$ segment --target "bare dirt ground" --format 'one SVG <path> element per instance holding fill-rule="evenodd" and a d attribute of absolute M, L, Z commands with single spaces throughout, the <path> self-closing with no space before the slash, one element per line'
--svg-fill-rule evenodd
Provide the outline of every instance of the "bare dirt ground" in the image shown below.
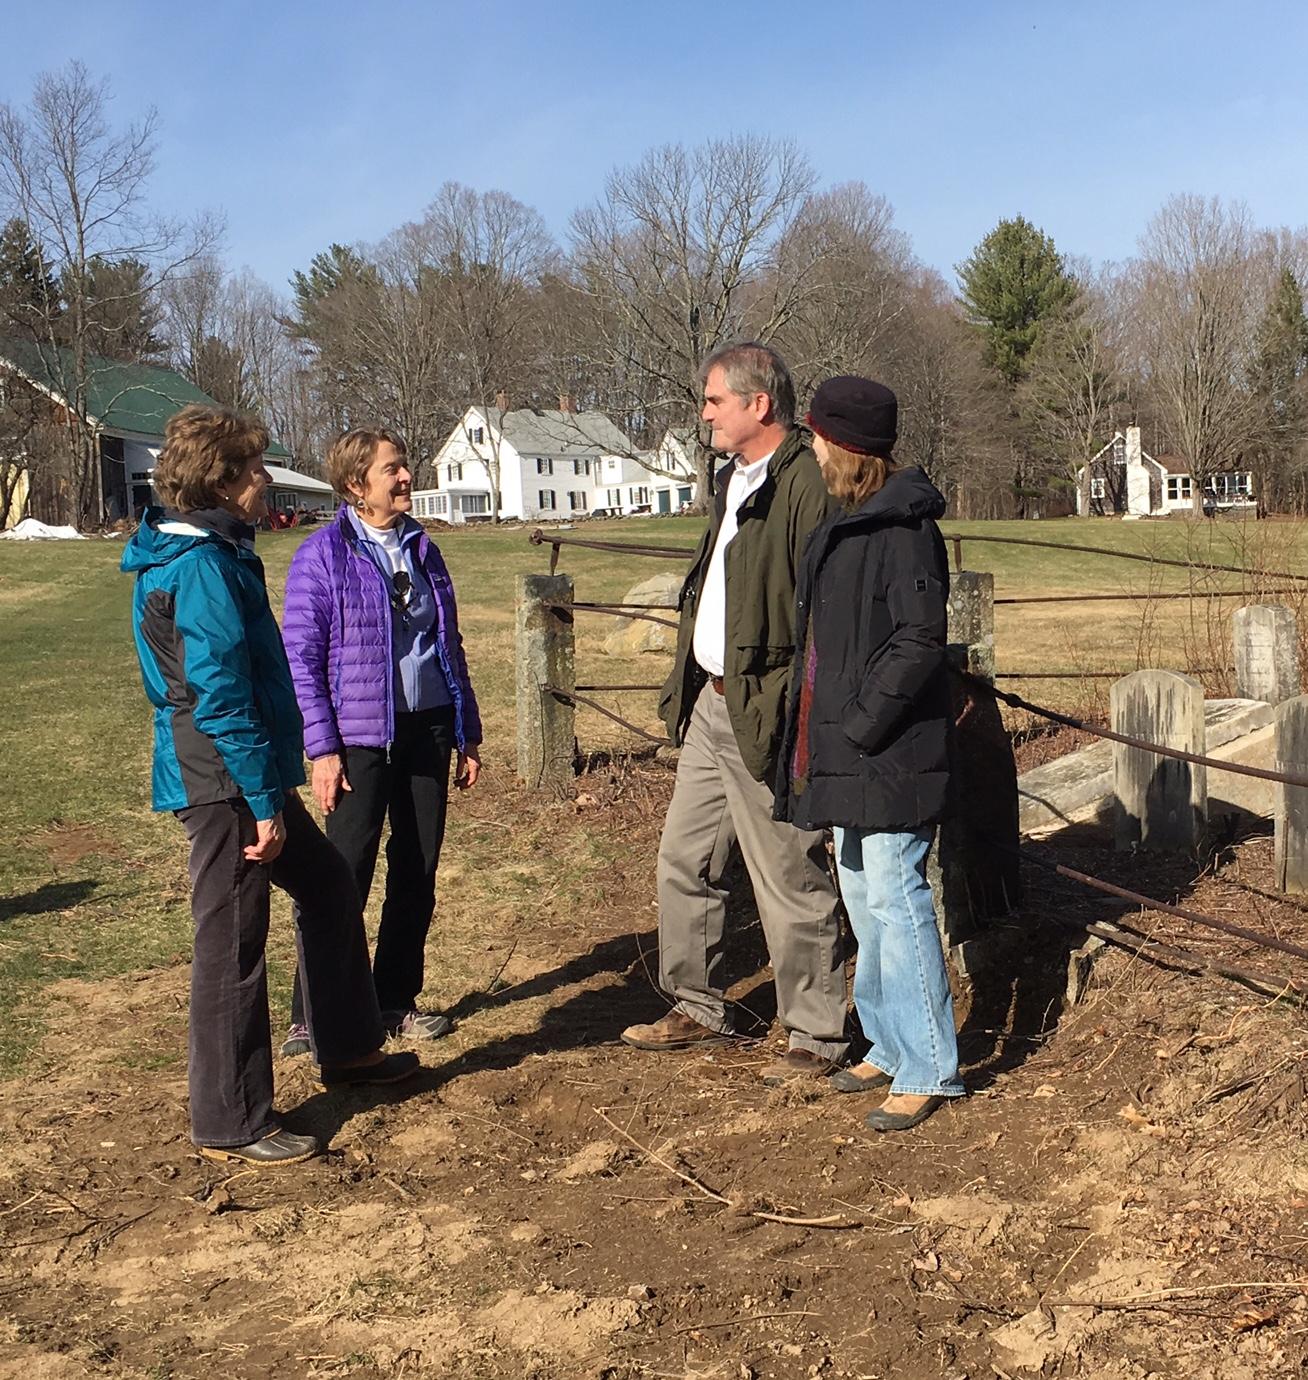
<path fill-rule="evenodd" d="M 737 995 L 756 1044 L 691 1056 L 638 1054 L 615 1041 L 621 1027 L 661 1011 L 647 972 L 655 945 L 649 861 L 671 773 L 647 763 L 641 793 L 599 768 L 579 783 L 579 800 L 529 803 L 492 783 L 482 809 L 533 811 L 559 835 L 619 830 L 633 862 L 598 879 L 592 911 L 487 930 L 487 973 L 507 959 L 497 993 L 466 995 L 455 1035 L 424 1049 L 421 1079 L 385 1096 L 315 1093 L 307 1061 L 279 1061 L 279 1099 L 290 1127 L 332 1136 L 326 1158 L 282 1173 L 235 1173 L 197 1158 L 184 1135 L 185 964 L 98 984 L 67 982 L 32 1073 L 3 1087 L 0 1123 L 0 1374 L 42 1380 L 76 1377 L 519 1377 L 631 1380 L 647 1377 L 1091 1377 L 1256 1380 L 1308 1370 L 1308 1155 L 1304 1148 L 1304 1027 L 1296 1006 L 1105 949 L 1078 1003 L 1065 1000 L 1068 952 L 1082 940 L 1049 918 L 1112 918 L 1195 948 L 1211 943 L 1155 915 L 1127 915 L 1032 867 L 1023 911 L 990 933 L 988 968 L 958 992 L 969 1096 L 906 1137 L 875 1136 L 862 1125 L 866 1102 L 818 1087 L 767 1090 L 756 1070 L 781 1045 L 747 896 L 741 900 Z M 1093 837 L 1070 837 L 1050 855 L 1288 936 L 1308 928 L 1301 909 L 1261 896 L 1271 864 L 1267 838 L 1230 846 L 1213 872 L 1111 857 Z M 1294 962 L 1223 941 L 1222 951 L 1274 974 Z M 820 1227 L 776 1222 L 757 1214 L 832 1219 Z"/>

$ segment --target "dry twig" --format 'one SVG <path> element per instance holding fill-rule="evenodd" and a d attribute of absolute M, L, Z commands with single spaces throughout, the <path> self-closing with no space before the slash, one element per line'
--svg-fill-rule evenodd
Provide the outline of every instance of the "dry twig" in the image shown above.
<path fill-rule="evenodd" d="M 596 1115 L 649 1159 L 687 1184 L 707 1199 L 735 1210 L 741 1210 L 741 1205 L 709 1188 L 696 1178 L 682 1171 L 633 1137 L 598 1108 L 591 1108 Z M 759 1209 L 750 1209 L 744 1214 L 759 1219 L 789 1226 L 832 1229 L 857 1229 L 862 1224 L 848 1221 L 838 1214 L 822 1217 L 803 1217 L 774 1213 Z"/>

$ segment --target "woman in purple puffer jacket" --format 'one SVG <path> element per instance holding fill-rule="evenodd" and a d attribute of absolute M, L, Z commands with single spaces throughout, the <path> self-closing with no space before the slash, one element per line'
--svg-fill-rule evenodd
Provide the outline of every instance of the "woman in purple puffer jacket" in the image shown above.
<path fill-rule="evenodd" d="M 451 763 L 456 788 L 472 788 L 479 774 L 480 720 L 459 633 L 453 585 L 439 550 L 411 516 L 411 477 L 403 438 L 388 430 L 356 428 L 338 438 L 327 457 L 328 478 L 344 502 L 335 520 L 303 542 L 292 561 L 286 584 L 283 634 L 301 713 L 314 795 L 326 816 L 326 836 L 347 859 L 366 905 L 384 824 L 389 816 L 386 887 L 373 963 L 374 984 L 387 1031 L 413 1039 L 434 1039 L 452 1029 L 446 1015 L 419 1012 L 415 1003 L 424 983 L 424 950 L 435 905 L 435 877 L 444 831 Z M 297 974 L 285 1055 L 306 1052 L 309 1041 Z"/>

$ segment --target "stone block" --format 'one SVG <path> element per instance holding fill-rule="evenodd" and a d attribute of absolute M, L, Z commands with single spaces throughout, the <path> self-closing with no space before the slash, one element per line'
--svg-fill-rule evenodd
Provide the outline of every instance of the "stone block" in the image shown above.
<path fill-rule="evenodd" d="M 620 658 L 629 658 L 645 652 L 671 653 L 676 651 L 677 630 L 642 619 L 625 617 L 609 620 L 614 624 L 602 643 L 604 654 Z M 684 574 L 663 572 L 655 575 L 630 588 L 620 601 L 624 604 L 640 604 L 662 609 L 675 610 L 684 580 Z"/>
<path fill-rule="evenodd" d="M 1104 822 L 1110 819 L 1113 805 L 1113 744 L 1104 739 L 1028 771 L 1018 779 L 1021 833 L 1036 836 L 1072 823 Z M 1206 754 L 1261 766 L 1273 765 L 1269 734 L 1274 710 L 1266 702 L 1237 699 L 1208 700 L 1204 705 Z M 1232 774 L 1212 772 L 1209 781 L 1210 814 L 1229 806 L 1272 818 L 1273 805 L 1265 783 Z"/>
<path fill-rule="evenodd" d="M 1205 767 L 1159 755 L 1145 748 L 1113 743 L 1114 791 L 1117 802 L 1115 837 L 1117 848 L 1192 851 L 1199 849 L 1207 829 L 1207 784 Z M 1199 754 L 1206 750 L 1203 687 L 1193 678 L 1171 671 L 1141 670 L 1115 681 L 1110 693 L 1111 723 L 1114 731 L 1153 744 Z"/>
<path fill-rule="evenodd" d="M 1275 705 L 1300 694 L 1299 638 L 1296 620 L 1292 611 L 1284 606 L 1259 604 L 1239 607 L 1232 616 L 1234 662 L 1238 695 L 1259 700 Z"/>

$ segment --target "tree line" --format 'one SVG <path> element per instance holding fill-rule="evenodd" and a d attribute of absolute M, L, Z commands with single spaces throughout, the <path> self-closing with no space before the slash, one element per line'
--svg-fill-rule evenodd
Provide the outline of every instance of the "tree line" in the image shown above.
<path fill-rule="evenodd" d="M 1253 470 L 1260 504 L 1275 511 L 1308 511 L 1308 327 L 1301 290 L 1308 270 L 1308 233 L 1259 229 L 1238 202 L 1173 195 L 1150 220 L 1130 261 L 1098 266 L 1070 258 L 1022 215 L 1001 221 L 956 267 L 956 283 L 918 261 L 887 200 L 861 181 L 823 190 L 811 162 L 793 143 L 752 134 L 656 148 L 611 173 L 558 239 L 538 212 L 505 192 L 446 183 L 414 217 L 374 244 L 328 244 L 280 290 L 222 261 L 222 225 L 210 215 L 169 222 L 148 208 L 158 116 L 115 128 L 108 86 L 77 63 L 38 78 L 29 104 L 0 108 L 0 338 L 25 342 L 62 371 L 68 407 L 60 416 L 12 382 L 0 392 L 0 481 L 11 488 L 23 467 L 60 466 L 69 477 L 75 521 L 94 521 L 100 475 L 86 404 L 100 359 L 167 364 L 219 401 L 261 413 L 301 467 L 314 470 L 333 434 L 352 424 L 381 421 L 404 432 L 426 485 L 432 456 L 466 409 L 573 406 L 607 413 L 644 453 L 671 427 L 693 438 L 702 481 L 714 462 L 698 433 L 698 362 L 719 343 L 744 336 L 774 343 L 790 362 L 802 400 L 823 377 L 853 371 L 884 379 L 901 397 L 900 460 L 925 467 L 960 517 L 1024 516 L 1070 508 L 1081 468 L 1123 426 L 1140 424 L 1154 453 L 1176 451 L 1190 462 L 1197 505 L 1204 481 L 1227 469 Z"/>

